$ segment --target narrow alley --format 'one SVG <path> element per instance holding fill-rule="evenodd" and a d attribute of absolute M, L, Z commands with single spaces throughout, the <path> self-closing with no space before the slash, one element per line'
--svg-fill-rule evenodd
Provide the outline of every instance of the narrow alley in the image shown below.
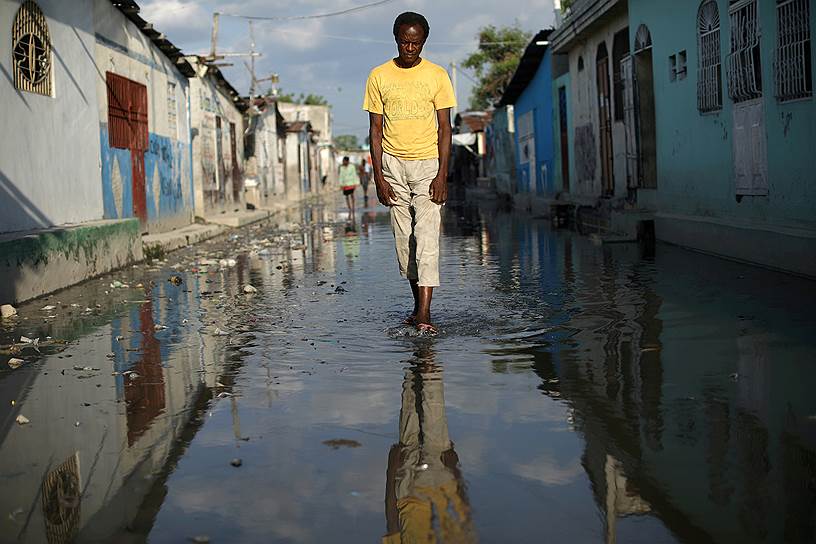
<path fill-rule="evenodd" d="M 421 337 L 400 322 L 409 308 L 396 271 L 388 216 L 382 208 L 359 210 L 354 223 L 330 200 L 303 208 L 291 217 L 250 227 L 19 306 L 17 321 L 2 321 L 2 358 L 20 361 L 0 371 L 0 539 L 4 542 L 390 542 L 402 533 L 424 538 L 434 531 L 442 541 L 523 542 L 540 539 L 564 542 L 700 542 L 811 541 L 815 538 L 813 474 L 816 457 L 816 380 L 809 368 L 816 343 L 816 283 L 659 244 L 653 256 L 635 244 L 597 245 L 591 238 L 516 214 L 454 201 L 443 216 L 442 277 L 434 319 L 442 328 L 438 337 Z"/>

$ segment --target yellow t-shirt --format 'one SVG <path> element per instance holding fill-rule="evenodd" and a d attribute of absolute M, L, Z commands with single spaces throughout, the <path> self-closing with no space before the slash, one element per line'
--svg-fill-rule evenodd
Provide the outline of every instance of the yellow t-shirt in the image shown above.
<path fill-rule="evenodd" d="M 436 110 L 455 107 L 456 101 L 452 85 L 445 69 L 423 58 L 418 66 L 406 69 L 398 67 L 392 59 L 373 69 L 367 80 L 363 109 L 370 112 L 383 115 L 383 151 L 391 155 L 406 160 L 424 160 L 438 157 L 438 143 Z"/>

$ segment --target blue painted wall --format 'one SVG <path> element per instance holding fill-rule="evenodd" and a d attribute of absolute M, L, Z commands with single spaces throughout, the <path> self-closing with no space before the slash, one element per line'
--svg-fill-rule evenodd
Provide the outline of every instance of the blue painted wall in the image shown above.
<path fill-rule="evenodd" d="M 189 144 L 150 132 L 149 137 L 149 147 L 145 154 L 145 186 L 148 221 L 148 230 L 157 231 L 189 223 L 193 212 L 192 191 L 182 189 L 189 186 Z M 133 206 L 131 152 L 125 149 L 111 148 L 109 144 L 108 125 L 104 122 L 100 127 L 101 173 L 103 189 L 104 217 L 110 219 L 134 217 Z M 121 189 L 115 186 L 117 178 L 121 181 Z"/>
<path fill-rule="evenodd" d="M 629 10 L 631 49 L 638 26 L 645 23 L 652 36 L 655 85 L 658 185 L 657 196 L 659 212 L 718 219 L 759 227 L 793 227 L 811 230 L 816 228 L 816 177 L 813 154 L 816 137 L 816 103 L 813 98 L 780 104 L 774 96 L 774 60 L 777 36 L 777 16 L 775 0 L 758 0 L 761 33 L 761 54 L 764 115 L 767 146 L 769 195 L 765 196 L 744 196 L 739 202 L 736 197 L 733 160 L 733 102 L 728 95 L 726 71 L 730 32 L 727 0 L 717 0 L 720 17 L 720 51 L 722 63 L 723 108 L 720 112 L 701 114 L 697 108 L 697 74 L 698 54 L 696 29 L 698 2 L 691 4 L 667 0 L 629 0 Z M 669 80 L 668 57 L 682 50 L 687 52 L 688 73 L 685 79 Z M 816 75 L 816 8 L 811 5 L 810 15 L 812 72 Z"/>
<path fill-rule="evenodd" d="M 534 77 L 516 101 L 514 106 L 516 125 L 515 141 L 516 145 L 516 159 L 519 193 L 530 192 L 541 195 L 548 195 L 553 194 L 557 191 L 554 174 L 553 117 L 552 90 L 552 62 L 551 53 L 548 48 Z M 521 161 L 521 150 L 519 144 L 519 118 L 527 112 L 533 110 L 536 162 L 535 179 L 528 179 L 527 168 L 522 168 Z"/>

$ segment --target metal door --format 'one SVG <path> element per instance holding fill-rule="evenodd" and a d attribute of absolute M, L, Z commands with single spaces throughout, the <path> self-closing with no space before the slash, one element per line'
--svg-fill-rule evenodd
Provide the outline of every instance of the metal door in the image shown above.
<path fill-rule="evenodd" d="M 128 149 L 131 153 L 131 173 L 132 214 L 140 219 L 143 225 L 147 220 L 144 154 L 149 146 L 148 127 L 148 107 L 146 86 L 111 72 L 106 72 L 106 79 L 108 106 L 108 120 L 109 142 L 110 147 Z"/>
<path fill-rule="evenodd" d="M 567 116 L 567 105 L 566 88 L 562 86 L 558 88 L 559 110 L 560 149 L 562 185 L 562 190 L 568 193 L 570 188 L 569 169 L 568 127 Z"/>
<path fill-rule="evenodd" d="M 637 124 L 636 85 L 632 57 L 628 55 L 622 58 L 620 62 L 621 76 L 623 87 L 623 108 L 625 132 L 627 188 L 635 188 L 639 187 L 639 147 L 638 136 L 639 132 Z"/>
<path fill-rule="evenodd" d="M 730 52 L 727 59 L 727 70 L 729 86 L 729 94 L 734 103 L 733 112 L 733 133 L 735 185 L 736 195 L 768 195 L 767 168 L 767 156 L 764 120 L 762 73 L 760 49 L 761 39 L 757 0 L 740 0 L 731 4 L 729 8 L 730 30 Z"/>
<path fill-rule="evenodd" d="M 761 100 L 745 102 L 735 104 L 733 110 L 735 191 L 737 195 L 768 195 L 766 146 L 763 105 Z"/>
<path fill-rule="evenodd" d="M 599 117 L 599 129 L 602 193 L 605 195 L 612 195 L 614 191 L 613 162 L 612 134 L 611 96 L 608 71 L 609 67 L 609 61 L 605 46 L 600 53 L 596 62 Z"/>

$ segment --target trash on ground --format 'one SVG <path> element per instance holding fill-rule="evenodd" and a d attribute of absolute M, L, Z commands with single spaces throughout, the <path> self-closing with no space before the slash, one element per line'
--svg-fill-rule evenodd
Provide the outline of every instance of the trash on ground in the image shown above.
<path fill-rule="evenodd" d="M 242 460 L 239 458 L 235 458 L 231 460 L 230 464 L 234 467 L 240 467 L 242 464 Z"/>
<path fill-rule="evenodd" d="M 168 282 L 172 283 L 174 285 L 178 286 L 182 284 L 183 280 L 181 276 L 177 275 L 173 275 L 168 278 Z"/>
<path fill-rule="evenodd" d="M 254 286 L 250 285 L 245 285 L 243 289 L 243 292 L 247 294 L 257 293 L 259 291 Z"/>
<path fill-rule="evenodd" d="M 23 365 L 26 362 L 22 359 L 16 358 L 12 358 L 7 361 L 8 366 L 12 369 L 16 369 Z"/>
<path fill-rule="evenodd" d="M 27 417 L 21 414 L 16 417 L 16 423 L 19 425 L 25 425 L 31 422 L 30 421 Z"/>
<path fill-rule="evenodd" d="M 17 315 L 17 311 L 16 308 L 9 304 L 5 304 L 0 307 L 0 316 L 4 319 L 12 317 Z"/>

